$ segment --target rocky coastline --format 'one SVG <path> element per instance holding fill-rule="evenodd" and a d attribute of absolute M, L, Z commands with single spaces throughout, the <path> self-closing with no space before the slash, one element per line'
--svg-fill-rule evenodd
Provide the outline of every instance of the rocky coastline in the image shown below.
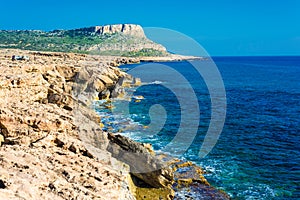
<path fill-rule="evenodd" d="M 144 61 L 169 61 L 191 59 L 196 57 L 175 56 L 162 58 L 154 58 L 107 56 L 52 52 L 40 52 L 10 49 L 0 49 L 0 56 L 0 157 L 0 199 L 196 199 L 215 199 L 229 199 L 228 195 L 211 187 L 204 177 L 202 169 L 192 163 L 175 159 L 163 154 L 158 155 L 152 150 L 151 145 L 138 143 L 123 136 L 102 131 L 99 116 L 90 107 L 93 100 L 108 98 L 122 94 L 122 87 L 132 84 L 138 84 L 139 80 L 131 77 L 117 67 L 123 64 L 138 63 Z M 29 60 L 12 60 L 13 55 L 28 56 Z M 137 156 L 140 163 L 132 162 Z"/>

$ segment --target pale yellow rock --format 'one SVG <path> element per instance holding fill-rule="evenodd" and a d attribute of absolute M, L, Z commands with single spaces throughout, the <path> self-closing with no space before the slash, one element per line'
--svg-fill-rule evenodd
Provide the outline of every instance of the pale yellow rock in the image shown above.
<path fill-rule="evenodd" d="M 1 145 L 4 141 L 4 139 L 3 135 L 0 134 L 0 147 Z"/>
<path fill-rule="evenodd" d="M 102 123 L 99 124 L 100 128 L 104 128 L 105 125 Z"/>
<path fill-rule="evenodd" d="M 108 76 L 100 75 L 100 77 L 98 77 L 102 80 L 100 81 L 103 81 L 104 84 L 108 86 L 113 84 L 113 80 L 111 80 Z"/>
<path fill-rule="evenodd" d="M 2 145 L 0 149 L 0 179 L 4 181 L 6 188 L 0 190 L 0 199 L 67 199 L 75 197 L 79 199 L 135 199 L 126 187 L 126 176 L 119 171 L 113 170 L 110 164 L 112 159 L 110 154 L 106 150 L 107 139 L 99 127 L 100 119 L 96 113 L 85 107 L 79 109 L 84 113 L 82 119 L 73 111 L 76 103 L 73 99 L 75 94 L 95 97 L 97 93 L 106 87 L 100 79 L 100 74 L 108 85 L 118 81 L 122 72 L 116 73 L 119 69 L 108 64 L 112 62 L 114 66 L 119 63 L 115 57 L 109 57 L 97 56 L 88 58 L 84 55 L 74 54 L 43 52 L 34 52 L 11 49 L 0 49 L 0 145 L 5 141 L 16 145 Z M 80 78 L 88 80 L 78 81 L 80 87 L 74 88 L 73 82 L 76 82 L 76 73 L 85 66 L 90 58 L 94 64 L 87 64 L 88 71 Z M 92 142 L 96 134 L 99 141 L 95 147 L 87 149 L 86 145 L 81 141 L 82 137 L 81 129 Z M 28 55 L 31 59 L 25 62 L 11 61 L 11 55 Z M 92 84 L 96 86 L 87 91 L 87 81 L 91 79 L 90 74 L 94 76 Z M 97 125 L 91 129 L 92 123 Z M 102 74 L 115 74 L 109 76 Z M 98 69 L 101 62 L 102 68 Z M 86 125 L 86 129 L 80 125 Z"/>

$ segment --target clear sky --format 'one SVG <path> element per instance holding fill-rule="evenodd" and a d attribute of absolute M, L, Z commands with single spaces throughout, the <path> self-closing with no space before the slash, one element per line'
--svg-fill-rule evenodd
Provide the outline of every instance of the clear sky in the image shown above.
<path fill-rule="evenodd" d="M 67 29 L 98 25 L 122 23 L 134 23 L 139 24 L 145 27 L 160 27 L 172 29 L 185 34 L 195 39 L 207 50 L 210 55 L 300 55 L 300 0 L 294 0 L 193 0 L 175 0 L 171 1 L 165 0 L 138 1 L 126 0 L 119 1 L 113 0 L 86 0 L 82 1 L 70 0 L 62 0 L 58 1 L 52 0 L 14 0 L 12 1 L 2 1 L 0 11 L 0 29 L 38 29 L 42 30 Z"/>

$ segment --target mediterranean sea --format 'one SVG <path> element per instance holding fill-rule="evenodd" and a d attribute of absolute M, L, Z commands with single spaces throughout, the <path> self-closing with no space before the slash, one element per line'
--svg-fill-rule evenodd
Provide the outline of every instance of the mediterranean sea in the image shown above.
<path fill-rule="evenodd" d="M 225 85 L 227 106 L 225 123 L 221 134 L 211 152 L 203 158 L 199 158 L 199 150 L 208 129 L 211 118 L 211 101 L 209 91 L 206 84 L 189 61 L 160 63 L 168 66 L 180 73 L 191 84 L 199 102 L 200 117 L 196 135 L 192 143 L 182 155 L 174 155 L 183 159 L 190 160 L 200 165 L 206 172 L 205 176 L 212 185 L 227 192 L 234 199 L 300 199 L 300 84 L 300 57 L 216 57 L 212 58 L 219 70 Z M 116 111 L 112 112 L 102 107 L 96 107 L 97 112 L 102 116 L 102 121 L 105 125 L 105 129 L 123 134 L 139 142 L 151 143 L 156 151 L 161 151 L 175 136 L 179 127 L 181 116 L 180 105 L 175 94 L 161 85 L 162 80 L 157 79 L 154 72 L 150 75 L 153 80 L 133 90 L 133 97 L 129 103 L 129 114 Z M 156 133 L 148 134 L 146 129 L 151 122 L 149 111 L 152 106 L 158 104 L 165 109 L 167 116 L 164 126 Z M 140 64 L 120 66 L 125 70 L 130 70 Z M 182 125 L 188 127 L 189 122 Z"/>

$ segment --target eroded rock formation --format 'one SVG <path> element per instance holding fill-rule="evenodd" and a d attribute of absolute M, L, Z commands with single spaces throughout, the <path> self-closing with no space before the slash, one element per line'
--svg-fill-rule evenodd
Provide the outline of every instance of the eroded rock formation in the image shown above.
<path fill-rule="evenodd" d="M 140 62 L 139 59 L 107 56 L 95 56 L 69 53 L 34 52 L 9 49 L 1 49 L 0 54 L 0 185 L 0 199 L 130 199 L 170 199 L 177 198 L 173 189 L 194 186 L 205 192 L 212 190 L 203 176 L 201 169 L 189 163 L 182 163 L 178 160 L 160 158 L 166 155 L 156 156 L 150 145 L 138 143 L 120 135 L 114 135 L 102 131 L 100 125 L 100 118 L 90 107 L 95 99 L 115 97 L 123 94 L 122 86 L 128 86 L 132 84 L 140 84 L 141 80 L 131 77 L 116 67 L 121 64 Z M 30 56 L 30 60 L 10 60 L 13 54 Z M 187 167 L 191 170 L 185 173 L 179 173 L 177 169 Z M 168 161 L 163 163 L 163 159 Z"/>
<path fill-rule="evenodd" d="M 128 188 L 128 180 L 129 175 L 127 167 L 123 165 L 124 171 L 119 170 L 112 166 L 113 161 L 116 165 L 123 166 L 106 151 L 99 150 L 96 156 L 88 149 L 80 137 L 79 127 L 75 120 L 74 109 L 77 105 L 81 105 L 81 114 L 86 122 L 97 124 L 98 128 L 89 133 L 99 137 L 97 141 L 102 141 L 108 143 L 107 138 L 99 128 L 99 116 L 86 107 L 78 103 L 74 96 L 73 86 L 76 82 L 83 81 L 88 89 L 93 90 L 91 94 L 96 94 L 103 89 L 116 83 L 123 74 L 115 66 L 122 62 L 130 62 L 129 59 L 124 61 L 124 58 L 108 57 L 88 57 L 84 55 L 75 54 L 53 53 L 33 52 L 14 50 L 0 50 L 0 144 L 0 179 L 4 186 L 0 191 L 0 199 L 70 199 L 75 197 L 81 199 L 135 199 Z M 12 61 L 11 56 L 16 54 L 29 56 L 31 60 Z M 82 67 L 87 67 L 87 74 L 82 77 L 77 77 Z M 91 73 L 98 73 L 97 78 L 91 79 Z M 90 61 L 98 65 L 87 65 Z M 99 153 L 104 159 L 99 158 Z"/>

